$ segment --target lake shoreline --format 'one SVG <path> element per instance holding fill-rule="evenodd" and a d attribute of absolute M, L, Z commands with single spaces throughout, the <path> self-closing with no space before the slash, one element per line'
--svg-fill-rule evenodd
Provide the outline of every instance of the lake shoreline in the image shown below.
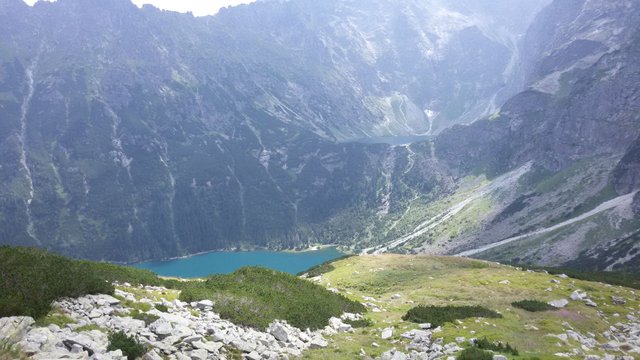
<path fill-rule="evenodd" d="M 324 245 L 316 245 L 297 251 L 289 250 L 279 251 L 267 249 L 260 249 L 240 251 L 210 251 L 162 260 L 157 260 L 134 263 L 129 265 L 136 268 L 149 270 L 161 276 L 167 277 L 188 278 L 204 277 L 209 275 L 230 273 L 242 267 L 257 266 L 295 274 L 322 263 L 346 255 L 334 245 L 322 244 Z"/>
<path fill-rule="evenodd" d="M 240 253 L 255 252 L 259 251 L 268 252 L 299 253 L 318 251 L 328 248 L 338 248 L 339 244 L 316 244 L 300 250 L 285 249 L 279 250 L 267 247 L 259 247 L 237 250 L 239 249 L 220 249 L 203 251 L 179 256 L 156 259 L 150 259 L 132 262 L 127 262 L 107 261 L 110 263 L 118 265 L 133 266 L 139 264 L 159 262 L 166 262 L 174 260 L 182 260 L 202 255 L 213 253 Z"/>

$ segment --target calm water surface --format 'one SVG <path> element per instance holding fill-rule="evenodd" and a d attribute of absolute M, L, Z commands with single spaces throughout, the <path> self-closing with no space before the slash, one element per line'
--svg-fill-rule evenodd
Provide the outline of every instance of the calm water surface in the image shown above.
<path fill-rule="evenodd" d="M 160 275 L 186 278 L 203 277 L 212 274 L 230 273 L 243 266 L 260 266 L 294 274 L 326 261 L 345 255 L 334 248 L 326 248 L 321 250 L 302 252 L 279 252 L 261 251 L 239 252 L 215 252 L 198 255 L 186 258 L 163 261 L 147 262 L 134 265 L 136 267 L 150 270 Z"/>

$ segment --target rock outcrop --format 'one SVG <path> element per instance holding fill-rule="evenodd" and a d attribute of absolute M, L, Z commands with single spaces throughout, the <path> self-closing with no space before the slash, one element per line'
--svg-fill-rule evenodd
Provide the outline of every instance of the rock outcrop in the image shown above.
<path fill-rule="evenodd" d="M 301 356 L 306 349 L 328 347 L 328 342 L 324 337 L 353 329 L 338 318 L 332 318 L 328 327 L 317 331 L 300 330 L 282 321 L 274 321 L 265 332 L 246 327 L 236 325 L 219 317 L 208 301 L 187 304 L 178 300 L 160 302 L 167 307 L 167 313 L 154 309 L 145 312 L 145 318 L 154 320 L 148 324 L 143 320 L 138 320 L 130 316 L 132 309 L 122 305 L 119 299 L 106 295 L 90 295 L 77 298 L 61 299 L 53 304 L 55 311 L 69 317 L 74 322 L 63 327 L 52 325 L 45 327 L 35 327 L 33 319 L 26 317 L 0 318 L 0 340 L 19 346 L 24 353 L 35 359 L 62 359 L 126 360 L 121 351 L 107 351 L 108 341 L 107 332 L 120 331 L 136 338 L 149 349 L 143 360 L 170 359 L 174 360 L 193 359 L 225 359 L 229 348 L 235 348 L 248 359 L 276 359 Z M 123 298 L 136 299 L 132 293 L 118 290 L 117 294 Z M 134 302 L 154 304 L 149 298 L 139 298 Z M 143 290 L 167 291 L 159 287 L 147 287 Z"/>

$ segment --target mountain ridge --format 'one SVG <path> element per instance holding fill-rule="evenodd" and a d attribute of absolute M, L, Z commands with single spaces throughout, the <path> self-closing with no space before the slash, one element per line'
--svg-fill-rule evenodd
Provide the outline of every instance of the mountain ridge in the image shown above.
<path fill-rule="evenodd" d="M 62 0 L 30 7 L 15 1 L 0 4 L 1 30 L 10 35 L 0 42 L 0 106 L 2 133 L 7 135 L 0 143 L 0 176 L 5 186 L 0 192 L 0 239 L 1 243 L 36 245 L 80 257 L 126 261 L 155 259 L 211 250 L 260 247 L 299 248 L 316 242 L 333 243 L 352 251 L 377 247 L 410 234 L 421 233 L 393 251 L 456 253 L 565 221 L 638 187 L 633 143 L 638 137 L 638 28 L 638 5 L 628 1 L 554 1 L 533 20 L 514 21 L 513 13 L 536 12 L 549 2 L 405 2 L 400 6 L 383 1 L 261 3 L 222 10 L 217 16 L 194 17 L 116 1 L 91 9 L 78 0 Z M 569 251 L 554 248 L 550 260 L 508 251 L 505 259 L 561 264 L 574 259 L 592 241 L 588 226 L 568 232 L 561 244 L 578 235 L 580 245 Z M 627 237 L 637 224 L 624 208 L 613 217 L 626 225 L 611 230 L 598 244 Z M 483 186 L 530 163 L 529 171 L 507 187 Z M 386 144 L 385 135 L 426 135 L 427 140 Z M 449 208 L 457 210 L 426 232 L 421 224 Z M 377 29 L 368 22 L 372 14 L 385 13 Z M 545 248 L 548 237 L 530 246 Z M 632 203 L 637 215 L 640 201 Z"/>

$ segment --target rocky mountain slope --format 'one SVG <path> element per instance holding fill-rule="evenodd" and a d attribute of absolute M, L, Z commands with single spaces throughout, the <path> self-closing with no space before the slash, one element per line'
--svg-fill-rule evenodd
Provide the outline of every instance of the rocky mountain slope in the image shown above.
<path fill-rule="evenodd" d="M 150 259 L 214 249 L 253 246 L 292 247 L 316 241 L 343 242 L 358 228 L 377 212 L 386 213 L 407 196 L 396 191 L 393 197 L 386 190 L 391 182 L 405 192 L 427 192 L 441 182 L 437 165 L 412 167 L 428 155 L 387 146 L 335 143 L 342 140 L 382 135 L 430 133 L 455 122 L 468 121 L 486 112 L 488 99 L 507 95 L 509 59 L 516 56 L 514 38 L 526 28 L 522 22 L 505 21 L 478 11 L 485 8 L 471 5 L 454 10 L 448 2 L 406 2 L 399 6 L 390 2 L 266 2 L 224 11 L 214 17 L 196 18 L 146 7 L 140 10 L 126 0 L 92 1 L 66 0 L 29 7 L 18 0 L 1 1 L 2 30 L 2 114 L 2 194 L 1 243 L 37 245 L 81 257 L 126 260 Z M 501 16 L 537 9 L 543 2 L 514 7 L 503 1 L 491 6 L 504 8 Z M 468 51 L 492 57 L 480 62 L 463 56 Z M 384 18 L 377 28 L 370 28 L 370 17 Z M 418 38 L 421 46 L 408 52 Z"/>
<path fill-rule="evenodd" d="M 566 1 L 553 3 L 540 14 L 525 37 L 523 48 L 540 55 L 538 59 L 529 58 L 526 73 L 528 89 L 511 98 L 493 116 L 468 126 L 448 129 L 435 139 L 435 153 L 439 161 L 466 179 L 443 204 L 427 206 L 425 219 L 453 215 L 451 219 L 422 234 L 420 226 L 409 232 L 405 248 L 433 253 L 448 253 L 478 256 L 504 261 L 557 265 L 567 263 L 573 266 L 587 265 L 599 269 L 637 269 L 640 260 L 635 249 L 638 229 L 637 202 L 637 139 L 640 128 L 638 83 L 640 74 L 636 59 L 640 57 L 639 9 L 635 2 Z"/>
<path fill-rule="evenodd" d="M 0 42 L 0 178 L 0 243 L 33 245 L 84 258 L 132 261 L 181 255 L 210 250 L 260 247 L 295 248 L 318 242 L 339 244 L 350 250 L 371 252 L 404 251 L 481 256 L 498 260 L 554 265 L 583 264 L 602 269 L 638 266 L 635 234 L 640 227 L 637 165 L 638 105 L 639 7 L 637 2 L 624 0 L 518 1 L 312 1 L 262 2 L 225 10 L 213 17 L 196 18 L 146 7 L 139 9 L 126 0 L 61 0 L 29 7 L 19 0 L 1 0 L 0 29 L 6 35 Z"/>

